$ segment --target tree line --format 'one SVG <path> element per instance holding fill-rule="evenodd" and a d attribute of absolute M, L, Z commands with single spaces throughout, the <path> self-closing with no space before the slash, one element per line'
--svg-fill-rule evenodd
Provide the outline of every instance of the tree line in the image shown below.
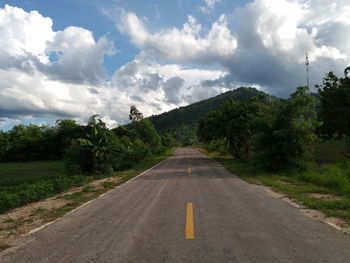
<path fill-rule="evenodd" d="M 51 127 L 47 126 L 41 126 L 32 124 L 28 125 L 17 125 L 8 131 L 0 131 L 0 162 L 19 161 L 54 160 L 65 159 L 67 172 L 71 174 L 81 174 L 108 173 L 125 168 L 131 167 L 135 163 L 152 154 L 159 154 L 169 147 L 174 145 L 174 140 L 166 136 L 160 136 L 149 119 L 144 119 L 142 113 L 138 111 L 134 105 L 130 109 L 130 124 L 109 130 L 99 115 L 92 115 L 86 125 L 80 125 L 76 121 L 68 119 L 57 120 L 55 126 Z"/>
<path fill-rule="evenodd" d="M 238 159 L 250 159 L 267 169 L 275 171 L 292 167 L 302 167 L 305 160 L 310 157 L 311 144 L 321 138 L 325 139 L 336 138 L 346 138 L 350 149 L 350 80 L 347 76 L 339 79 L 334 73 L 330 72 L 325 77 L 322 84 L 317 86 L 318 94 L 310 94 L 307 87 L 297 87 L 295 92 L 287 99 L 276 99 L 263 95 L 256 96 L 247 102 L 233 101 L 226 102 L 218 109 L 209 112 L 205 118 L 200 121 L 198 131 L 199 138 L 213 148 L 229 152 Z"/>

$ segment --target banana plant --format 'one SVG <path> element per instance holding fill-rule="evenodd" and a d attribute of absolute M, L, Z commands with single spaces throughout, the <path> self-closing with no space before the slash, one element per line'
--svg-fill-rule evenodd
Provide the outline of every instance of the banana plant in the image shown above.
<path fill-rule="evenodd" d="M 107 160 L 108 158 L 108 152 L 107 154 L 108 148 L 108 138 L 105 131 L 99 130 L 96 126 L 92 126 L 91 131 L 91 133 L 87 135 L 87 139 L 81 139 L 83 138 L 78 139 L 79 144 L 84 147 L 89 148 L 93 155 L 95 157 L 102 160 Z"/>

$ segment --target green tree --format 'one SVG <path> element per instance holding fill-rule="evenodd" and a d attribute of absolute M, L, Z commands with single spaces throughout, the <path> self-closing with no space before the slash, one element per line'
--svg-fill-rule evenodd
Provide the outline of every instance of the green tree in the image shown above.
<path fill-rule="evenodd" d="M 254 141 L 254 151 L 256 152 L 257 160 L 267 169 L 277 171 L 292 166 L 297 166 L 301 164 L 306 156 L 310 149 L 310 145 L 316 138 L 314 132 L 319 124 L 316 119 L 316 113 L 314 109 L 315 98 L 309 95 L 307 87 L 298 87 L 295 93 L 292 94 L 290 99 L 278 102 L 270 109 L 270 113 L 259 119 L 258 125 L 259 129 Z"/>
<path fill-rule="evenodd" d="M 87 126 L 90 127 L 95 127 L 100 130 L 106 131 L 107 129 L 106 124 L 101 118 L 98 114 L 93 114 L 95 115 L 92 115 L 89 119 Z"/>
<path fill-rule="evenodd" d="M 229 151 L 237 158 L 247 158 L 250 153 L 250 144 L 253 133 L 254 135 L 256 119 L 260 113 L 260 107 L 261 103 L 257 99 L 252 99 L 248 102 L 232 101 L 224 103 L 219 110 L 215 110 L 209 113 L 205 119 L 199 123 L 199 134 L 201 139 L 208 142 L 208 141 L 222 139 L 226 139 Z"/>
<path fill-rule="evenodd" d="M 168 133 L 162 136 L 162 142 L 163 146 L 168 147 L 172 147 L 176 145 L 175 139 Z"/>
<path fill-rule="evenodd" d="M 320 100 L 320 104 L 319 119 L 323 123 L 320 128 L 320 132 L 329 136 L 350 136 L 350 81 L 349 77 L 339 78 L 330 71 L 323 80 L 323 84 L 318 86 L 318 95 Z"/>
<path fill-rule="evenodd" d="M 206 115 L 206 117 L 201 120 L 200 120 L 198 128 L 198 136 L 201 141 L 206 142 L 220 138 L 225 137 L 225 135 L 222 128 L 223 124 L 222 120 L 221 119 L 221 111 L 216 109 L 211 111 Z"/>
<path fill-rule="evenodd" d="M 79 138 L 84 138 L 86 135 L 86 128 L 78 124 L 75 120 L 65 119 L 58 119 L 56 122 L 54 129 L 56 134 L 55 139 L 55 145 L 53 146 L 57 153 L 58 158 L 62 158 L 64 153 L 65 149 L 71 144 L 72 140 Z"/>
<path fill-rule="evenodd" d="M 105 174 L 113 171 L 113 167 L 115 168 L 119 166 L 118 161 L 120 161 L 119 155 L 123 152 L 122 145 L 117 139 L 114 133 L 107 130 L 105 123 L 97 116 L 93 115 L 90 119 L 89 124 L 91 130 L 89 134 L 87 134 L 86 138 L 78 138 L 77 140 L 73 140 L 71 146 L 66 150 L 65 157 L 67 163 L 67 167 L 70 173 L 77 173 L 81 172 L 86 173 L 101 173 Z"/>
<path fill-rule="evenodd" d="M 136 123 L 140 122 L 143 118 L 143 114 L 133 105 L 130 107 L 129 118 L 133 123 L 137 122 Z"/>
<path fill-rule="evenodd" d="M 224 130 L 223 131 L 228 141 L 229 149 L 233 155 L 238 158 L 247 158 L 250 153 L 250 141 L 252 136 L 254 132 L 254 123 L 258 113 L 258 109 L 256 104 L 252 102 L 230 102 L 226 103 L 222 109 L 222 117 L 225 121 Z"/>
<path fill-rule="evenodd" d="M 0 132 L 0 161 L 4 161 L 6 158 L 6 156 L 11 146 L 9 139 L 8 133 L 1 131 Z"/>
<path fill-rule="evenodd" d="M 149 119 L 142 119 L 139 124 L 138 131 L 140 138 L 144 143 L 148 144 L 151 148 L 152 152 L 158 152 L 160 148 L 162 145 L 160 136 Z"/>

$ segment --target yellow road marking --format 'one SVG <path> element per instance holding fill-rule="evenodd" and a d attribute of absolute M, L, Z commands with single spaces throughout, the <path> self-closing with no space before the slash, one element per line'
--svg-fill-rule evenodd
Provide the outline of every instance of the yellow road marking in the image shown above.
<path fill-rule="evenodd" d="M 191 203 L 187 203 L 186 220 L 186 231 L 185 238 L 188 239 L 194 239 L 194 229 L 193 212 L 193 204 Z"/>
<path fill-rule="evenodd" d="M 190 168 L 188 168 L 188 173 L 191 174 L 192 173 L 192 169 Z"/>

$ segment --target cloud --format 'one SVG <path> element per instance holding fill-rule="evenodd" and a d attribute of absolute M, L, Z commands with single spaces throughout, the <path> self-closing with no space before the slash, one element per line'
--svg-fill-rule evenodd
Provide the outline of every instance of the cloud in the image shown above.
<path fill-rule="evenodd" d="M 53 23 L 51 19 L 44 17 L 36 11 L 27 12 L 22 9 L 5 5 L 0 11 L 0 115 L 2 128 L 11 120 L 13 124 L 21 120 L 31 118 L 74 118 L 82 120 L 95 113 L 100 113 L 108 119 L 110 114 L 105 107 L 107 100 L 116 98 L 107 82 L 103 64 L 104 56 L 114 53 L 114 44 L 104 37 L 96 41 L 91 32 L 83 28 L 75 27 L 69 27 L 61 31 L 56 32 L 52 30 Z M 119 120 L 123 120 L 123 115 L 118 113 L 124 111 L 119 111 L 113 115 Z"/>
<path fill-rule="evenodd" d="M 258 86 L 275 95 L 286 96 L 290 94 L 295 87 L 306 83 L 305 60 L 305 54 L 309 53 L 310 63 L 310 73 L 311 85 L 320 83 L 325 73 L 332 70 L 340 74 L 347 65 L 350 57 L 350 3 L 345 0 L 325 2 L 321 0 L 310 1 L 304 0 L 256 0 L 240 8 L 236 8 L 232 14 L 222 14 L 207 30 L 190 15 L 188 21 L 180 28 L 169 28 L 153 33 L 148 30 L 145 22 L 133 13 L 123 11 L 118 27 L 121 32 L 130 36 L 132 43 L 139 48 L 142 56 L 164 59 L 170 62 L 189 64 L 194 67 L 211 66 L 220 66 L 230 73 L 214 81 L 210 80 L 210 85 L 219 86 L 225 85 L 230 88 L 237 84 Z M 212 8 L 219 1 L 205 1 L 205 7 Z M 228 17 L 232 18 L 232 23 L 228 22 Z"/>
<path fill-rule="evenodd" d="M 91 32 L 85 29 L 77 27 L 69 27 L 61 31 L 54 32 L 52 29 L 53 23 L 51 19 L 43 16 L 36 11 L 27 12 L 22 9 L 5 5 L 5 7 L 0 9 L 0 68 L 5 69 L 11 69 L 15 68 L 22 71 L 31 72 L 40 71 L 50 78 L 70 83 L 76 83 L 95 84 L 105 80 L 105 71 L 103 65 L 104 56 L 113 54 L 114 50 L 114 44 L 104 37 L 95 42 Z"/>
<path fill-rule="evenodd" d="M 236 40 L 231 34 L 226 16 L 222 15 L 217 21 L 212 24 L 209 32 L 202 37 L 202 27 L 193 16 L 188 16 L 188 20 L 181 29 L 175 28 L 167 29 L 153 34 L 148 31 L 142 20 L 133 13 L 122 11 L 122 17 L 118 23 L 118 27 L 121 32 L 130 36 L 131 40 L 137 47 L 141 49 L 143 56 L 160 57 L 166 60 L 179 63 L 188 63 L 204 65 L 209 65 L 217 63 L 218 61 L 226 59 L 234 53 L 237 46 Z"/>
<path fill-rule="evenodd" d="M 42 68 L 53 78 L 74 83 L 93 83 L 95 84 L 105 80 L 105 71 L 103 67 L 104 56 L 114 54 L 114 45 L 107 38 L 103 37 L 97 41 L 95 41 L 91 32 L 85 29 L 71 26 L 62 31 L 56 32 L 53 40 L 48 43 L 46 50 L 47 54 L 56 55 L 57 59 L 47 64 Z"/>
<path fill-rule="evenodd" d="M 113 89 L 109 87 L 104 70 L 103 63 L 104 56 L 114 53 L 114 44 L 104 37 L 95 42 L 91 32 L 85 29 L 77 27 L 69 27 L 61 31 L 56 32 L 52 30 L 53 23 L 51 19 L 44 17 L 36 11 L 27 12 L 22 9 L 5 5 L 0 11 L 0 111 L 1 125 L 6 126 L 10 119 L 15 123 L 22 119 L 46 117 L 44 118 L 72 118 L 83 119 L 94 113 L 109 114 L 104 107 L 105 101 L 116 96 L 110 94 Z M 118 120 L 122 120 L 122 115 L 118 115 Z"/>
<path fill-rule="evenodd" d="M 214 7 L 216 4 L 221 2 L 221 0 L 204 0 L 204 4 L 205 4 L 204 6 L 200 6 L 199 9 L 201 12 L 207 14 L 211 12 L 214 8 Z"/>
<path fill-rule="evenodd" d="M 144 54 L 140 54 L 136 58 L 115 71 L 111 78 L 106 77 L 103 65 L 104 56 L 114 53 L 114 44 L 104 37 L 96 41 L 93 36 L 92 32 L 80 27 L 68 27 L 60 31 L 52 31 L 53 21 L 49 18 L 45 18 L 36 11 L 26 12 L 24 10 L 6 5 L 0 12 L 0 41 L 5 48 L 0 49 L 0 124 L 2 128 L 11 123 L 17 123 L 21 120 L 41 118 L 72 118 L 79 121 L 86 120 L 93 114 L 99 113 L 108 124 L 114 126 L 118 124 L 127 122 L 128 112 L 130 105 L 135 104 L 146 116 L 172 109 L 175 106 L 187 104 L 205 95 L 197 93 L 193 87 L 198 86 L 204 81 L 217 79 L 226 74 L 223 70 L 198 69 L 177 64 L 161 64 Z M 195 34 L 195 23 L 192 19 L 191 25 L 183 26 L 188 35 Z M 211 34 L 221 34 L 214 24 Z M 198 52 L 204 52 L 205 45 L 198 47 Z M 197 38 L 193 40 L 200 43 L 203 39 Z"/>
<path fill-rule="evenodd" d="M 52 30 L 52 19 L 41 16 L 37 11 L 26 12 L 22 9 L 5 5 L 5 7 L 0 9 L 0 43 L 1 47 L 0 52 L 1 55 L 6 54 L 13 57 L 24 56 L 30 54 L 37 57 L 41 62 L 48 62 L 48 58 L 45 53 L 46 43 L 53 40 L 54 36 L 54 32 Z"/>
<path fill-rule="evenodd" d="M 221 92 L 241 86 L 254 86 L 279 96 L 288 96 L 297 86 L 306 84 L 305 53 L 309 52 L 311 85 L 321 82 L 325 73 L 332 71 L 340 75 L 345 67 L 349 65 L 350 53 L 350 3 L 346 0 L 333 1 L 313 0 L 255 0 L 242 7 L 222 14 L 208 25 L 201 23 L 190 15 L 181 27 L 171 27 L 152 32 L 146 19 L 142 19 L 132 12 L 120 11 L 116 24 L 120 32 L 130 37 L 131 43 L 139 49 L 139 53 L 110 76 L 105 75 L 104 57 L 115 53 L 114 43 L 106 37 L 95 39 L 92 32 L 84 28 L 71 26 L 54 32 L 52 19 L 44 16 L 35 11 L 27 12 L 22 9 L 7 5 L 0 9 L 0 127 L 6 123 L 17 123 L 17 120 L 32 118 L 72 118 L 85 121 L 90 115 L 97 113 L 104 116 L 109 125 L 126 122 L 130 105 L 135 104 L 146 116 L 159 113 L 213 96 Z M 205 1 L 205 7 L 213 8 L 218 1 Z"/>
<path fill-rule="evenodd" d="M 120 93 L 124 93 L 133 100 L 138 108 L 147 115 L 155 114 L 173 108 L 174 106 L 185 105 L 195 100 L 199 100 L 205 94 L 199 95 L 192 87 L 197 86 L 201 86 L 204 81 L 217 79 L 224 76 L 227 72 L 220 70 L 210 70 L 189 68 L 176 64 L 159 64 L 153 60 L 147 59 L 141 56 L 123 66 L 113 75 L 111 85 L 117 89 Z M 216 91 L 218 94 L 221 90 L 220 86 Z"/>
<path fill-rule="evenodd" d="M 173 77 L 164 82 L 164 87 L 165 99 L 170 103 L 177 104 L 180 102 L 181 96 L 179 96 L 179 92 L 180 92 L 184 85 L 184 81 L 182 78 L 178 77 Z"/>
<path fill-rule="evenodd" d="M 282 0 L 274 2 L 265 0 L 257 0 L 234 12 L 237 23 L 237 37 L 238 47 L 233 59 L 224 65 L 230 69 L 231 74 L 230 79 L 248 83 L 255 83 L 265 87 L 270 92 L 276 95 L 287 96 L 297 85 L 305 85 L 306 77 L 304 62 L 306 52 L 309 52 L 312 84 L 319 82 L 325 73 L 334 69 L 339 72 L 346 64 L 349 59 L 350 52 L 341 48 L 341 41 L 333 42 L 325 41 L 319 33 L 324 31 L 327 24 L 339 28 L 339 22 L 325 22 L 321 14 L 317 16 L 313 6 L 309 6 L 308 1 L 290 1 Z M 340 10 L 334 9 L 329 15 L 333 15 Z M 333 38 L 330 33 L 326 39 Z"/>

